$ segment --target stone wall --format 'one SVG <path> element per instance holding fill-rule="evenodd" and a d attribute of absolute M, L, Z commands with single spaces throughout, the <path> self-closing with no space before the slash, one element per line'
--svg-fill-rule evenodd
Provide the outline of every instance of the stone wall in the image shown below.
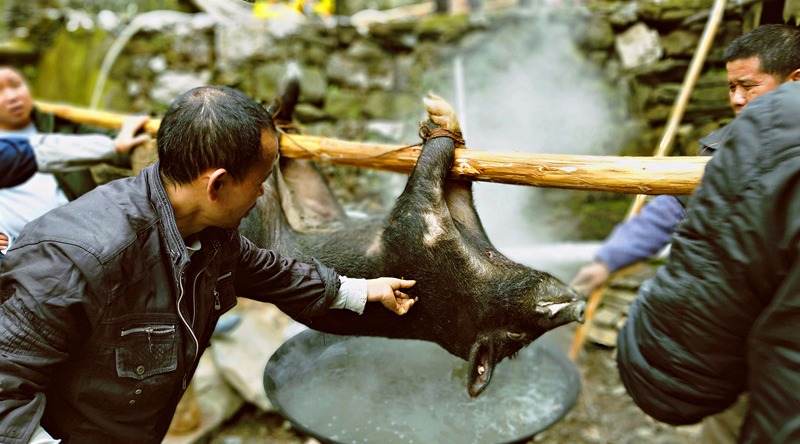
<path fill-rule="evenodd" d="M 221 23 L 205 12 L 138 12 L 151 15 L 126 43 L 119 36 L 130 29 L 131 14 L 104 12 L 94 16 L 78 9 L 29 12 L 16 16 L 27 18 L 31 29 L 19 31 L 27 25 L 14 20 L 14 34 L 35 42 L 38 56 L 27 72 L 41 81 L 34 83 L 39 97 L 64 101 L 65 87 L 48 88 L 54 77 L 76 77 L 81 85 L 91 85 L 112 45 L 125 44 L 108 74 L 109 80 L 100 107 L 136 111 L 161 112 L 175 94 L 188 87 L 209 82 L 237 86 L 257 98 L 270 99 L 289 60 L 297 61 L 303 72 L 303 95 L 298 117 L 304 122 L 398 120 L 419 115 L 419 95 L 444 77 L 454 56 L 489 35 L 510 27 L 538 26 L 542 17 L 571 27 L 573 43 L 620 98 L 626 98 L 625 112 L 644 129 L 658 131 L 667 118 L 701 34 L 712 2 L 708 0 L 683 1 L 641 0 L 637 2 L 590 2 L 578 7 L 537 7 L 486 12 L 480 16 L 433 16 L 420 20 L 381 24 L 378 15 L 368 27 L 355 19 L 248 21 Z M 689 125 L 705 129 L 729 118 L 722 52 L 727 43 L 742 31 L 741 6 L 729 8 L 686 113 L 684 134 L 693 132 Z M 73 101 L 88 105 L 91 90 L 84 88 L 83 97 L 72 97 Z M 81 63 L 80 73 L 70 72 Z M 635 149 L 649 155 L 649 148 Z"/>
<path fill-rule="evenodd" d="M 500 110 L 469 121 L 470 128 L 499 126 L 522 114 L 528 119 L 503 130 L 503 134 L 522 133 L 530 120 L 541 120 L 561 112 L 548 126 L 552 129 L 585 118 L 583 125 L 598 124 L 597 133 L 582 139 L 553 139 L 540 152 L 650 155 L 654 152 L 713 3 L 709 0 L 588 1 L 577 6 L 542 2 L 526 7 L 495 7 L 489 2 L 481 14 L 429 15 L 418 19 L 394 21 L 395 12 L 363 11 L 349 17 L 308 18 L 289 14 L 275 20 L 255 20 L 247 13 L 204 9 L 182 1 L 140 1 L 137 7 L 115 12 L 85 8 L 47 8 L 56 2 L 2 0 L 4 11 L 20 10 L 8 31 L 8 40 L 0 49 L 0 62 L 22 65 L 38 98 L 89 106 L 93 99 L 103 109 L 161 114 L 176 95 L 190 87 L 210 83 L 234 86 L 260 100 L 271 100 L 289 63 L 301 69 L 302 94 L 295 118 L 307 133 L 339 138 L 414 144 L 422 94 L 432 89 L 456 104 L 466 96 L 474 108 L 488 109 L 491 104 Z M 674 150 L 675 154 L 696 154 L 696 140 L 732 118 L 728 105 L 722 50 L 743 29 L 743 6 L 729 6 L 682 123 Z M 541 101 L 545 92 L 555 105 L 529 111 L 520 102 L 504 101 L 526 93 Z M 599 233 L 606 233 L 624 210 L 601 210 Z M 629 200 L 628 196 L 581 195 L 579 207 L 589 200 Z M 458 66 L 462 66 L 469 93 L 459 94 Z M 481 91 L 494 91 L 500 82 L 509 86 L 496 96 L 481 95 Z M 588 106 L 577 102 L 596 93 L 599 99 Z M 515 143 L 526 144 L 541 137 L 534 133 Z M 9 50 L 15 42 L 28 44 L 23 51 Z M 480 147 L 500 142 L 497 137 L 481 141 Z M 565 126 L 561 133 L 579 133 L 585 131 Z M 97 81 L 106 77 L 105 87 L 97 94 Z M 506 150 L 517 150 L 520 146 L 499 146 Z M 596 223 L 597 215 L 585 215 Z"/>

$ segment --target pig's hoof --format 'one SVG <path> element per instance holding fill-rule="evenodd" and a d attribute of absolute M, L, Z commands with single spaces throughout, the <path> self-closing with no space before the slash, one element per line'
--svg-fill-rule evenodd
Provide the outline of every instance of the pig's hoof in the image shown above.
<path fill-rule="evenodd" d="M 451 105 L 446 100 L 441 97 L 429 92 L 427 96 L 423 98 L 423 104 L 430 120 L 447 130 L 456 133 L 460 133 L 460 126 L 455 112 Z"/>

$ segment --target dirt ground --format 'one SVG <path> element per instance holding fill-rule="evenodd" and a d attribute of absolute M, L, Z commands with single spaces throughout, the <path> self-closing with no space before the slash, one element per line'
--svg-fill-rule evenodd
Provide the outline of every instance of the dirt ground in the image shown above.
<path fill-rule="evenodd" d="M 614 350 L 587 344 L 576 365 L 581 379 L 581 392 L 575 405 L 565 417 L 548 429 L 538 434 L 527 443 L 552 443 L 556 444 L 595 443 L 622 444 L 628 443 L 679 444 L 695 443 L 698 439 L 699 426 L 673 427 L 656 422 L 642 413 L 630 399 L 620 381 L 614 358 Z M 230 420 L 210 440 L 210 444 L 254 444 L 258 443 L 283 444 L 314 444 L 316 440 L 293 429 L 290 423 L 276 413 L 263 412 L 251 406 L 247 406 Z M 571 340 L 571 330 L 566 330 L 561 334 L 563 343 Z"/>

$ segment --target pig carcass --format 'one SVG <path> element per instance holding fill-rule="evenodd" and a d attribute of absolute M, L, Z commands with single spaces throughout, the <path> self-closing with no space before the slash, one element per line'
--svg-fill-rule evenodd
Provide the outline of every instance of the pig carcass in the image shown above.
<path fill-rule="evenodd" d="M 429 118 L 420 125 L 421 134 L 434 135 L 425 140 L 418 161 L 394 207 L 386 217 L 349 218 L 335 198 L 325 179 L 311 161 L 282 158 L 265 185 L 265 193 L 242 224 L 242 233 L 256 243 L 303 261 L 318 260 L 345 276 L 369 278 L 391 276 L 417 280 L 415 287 L 405 291 L 419 299 L 406 315 L 398 316 L 378 304 L 368 304 L 363 315 L 344 310 L 335 310 L 332 316 L 308 326 L 313 329 L 334 334 L 416 339 L 435 342 L 452 354 L 469 362 L 467 384 L 469 396 L 478 396 L 489 384 L 496 364 L 517 352 L 547 331 L 572 321 L 583 322 L 584 303 L 577 293 L 549 274 L 512 261 L 498 251 L 487 237 L 474 206 L 470 181 L 447 179 L 447 174 L 453 162 L 456 144 L 443 128 L 457 135 L 459 130 L 455 113 L 443 99 L 431 95 L 423 100 Z M 296 98 L 296 87 L 287 89 L 275 121 L 290 117 L 291 102 Z"/>

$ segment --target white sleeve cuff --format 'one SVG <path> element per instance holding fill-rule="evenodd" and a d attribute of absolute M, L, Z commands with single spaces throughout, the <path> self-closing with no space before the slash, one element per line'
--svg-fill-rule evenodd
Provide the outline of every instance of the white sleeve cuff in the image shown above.
<path fill-rule="evenodd" d="M 36 134 L 28 137 L 35 155 L 38 170 L 44 172 L 66 172 L 83 169 L 100 162 L 113 159 L 116 154 L 116 149 L 113 141 L 109 136 L 97 134 L 85 135 L 57 134 Z"/>
<path fill-rule="evenodd" d="M 61 442 L 61 440 L 52 438 L 47 431 L 43 429 L 41 425 L 37 425 L 37 427 L 34 432 L 28 444 L 57 444 Z"/>
<path fill-rule="evenodd" d="M 350 278 L 343 276 L 339 277 L 341 284 L 338 293 L 330 308 L 342 309 L 343 308 L 362 314 L 366 305 L 368 292 L 366 279 L 360 279 Z"/>

